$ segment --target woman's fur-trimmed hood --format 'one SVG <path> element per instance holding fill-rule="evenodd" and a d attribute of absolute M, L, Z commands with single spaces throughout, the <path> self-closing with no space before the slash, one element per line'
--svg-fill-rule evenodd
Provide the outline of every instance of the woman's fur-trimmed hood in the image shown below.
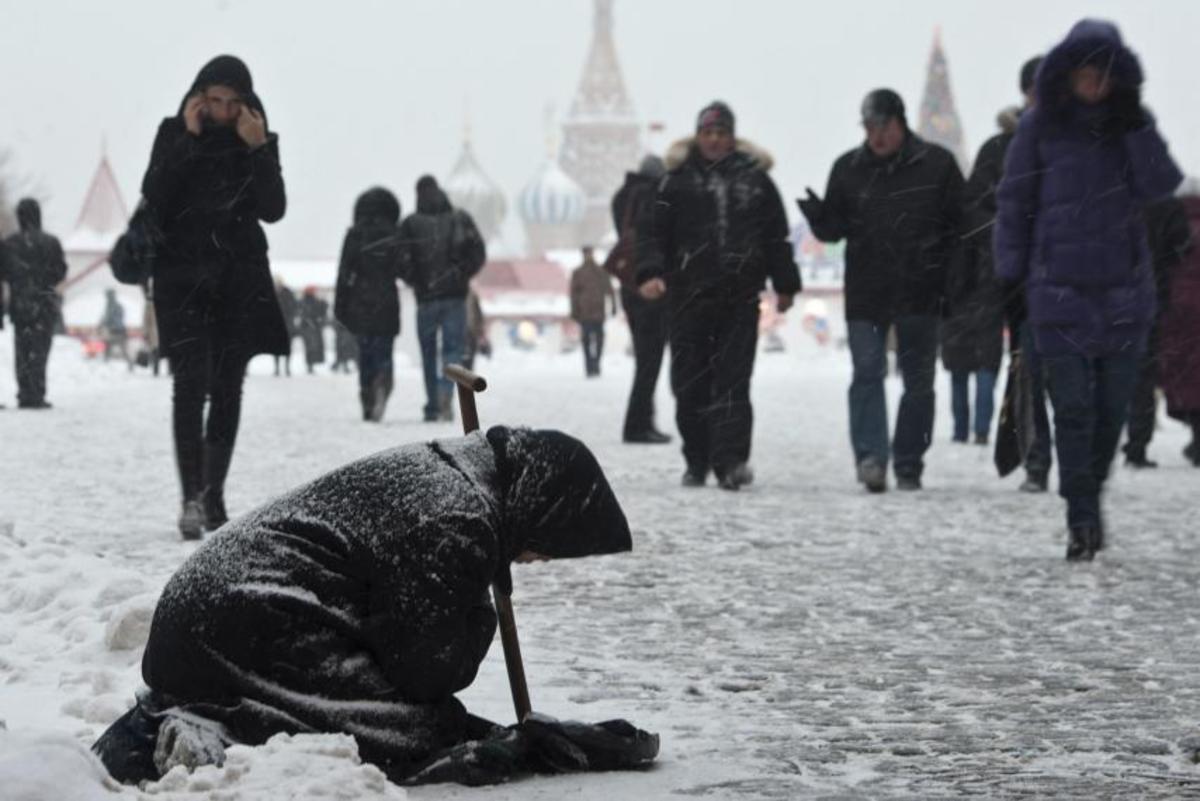
<path fill-rule="evenodd" d="M 686 162 L 695 147 L 695 136 L 689 136 L 678 140 L 669 147 L 664 158 L 667 171 L 676 170 Z M 765 172 L 769 172 L 775 163 L 770 152 L 746 139 L 737 138 L 735 148 L 737 152 L 749 157 L 757 167 Z"/>

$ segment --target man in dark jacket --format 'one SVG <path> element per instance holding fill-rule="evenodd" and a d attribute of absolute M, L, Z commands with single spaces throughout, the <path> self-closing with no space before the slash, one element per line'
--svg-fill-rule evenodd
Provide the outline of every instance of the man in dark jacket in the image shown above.
<path fill-rule="evenodd" d="M 592 247 L 583 247 L 583 263 L 572 272 L 569 286 L 571 319 L 580 325 L 581 333 L 581 343 L 585 365 L 586 377 L 596 377 L 600 375 L 604 341 L 604 326 L 610 310 L 614 317 L 617 312 L 617 303 L 610 276 L 595 260 Z"/>
<path fill-rule="evenodd" d="M 245 63 L 232 56 L 219 56 L 200 69 L 177 114 L 161 122 L 141 189 L 162 236 L 152 271 L 161 348 L 171 363 L 173 379 L 173 429 L 183 500 L 179 526 L 183 538 L 192 539 L 225 523 L 224 487 L 236 439 L 246 364 L 256 353 L 289 354 L 287 331 L 271 279 L 262 222 L 273 223 L 284 217 L 286 202 L 276 134 L 268 130 L 266 115 Z M 208 401 L 207 424 L 203 416 Z"/>
<path fill-rule="evenodd" d="M 274 374 L 278 377 L 281 373 L 280 366 L 282 361 L 284 373 L 290 377 L 290 366 L 291 346 L 297 332 L 297 299 L 294 292 L 285 284 L 281 276 L 275 276 L 275 291 L 277 300 L 285 325 L 287 336 L 287 354 L 274 354 Z"/>
<path fill-rule="evenodd" d="M 957 243 L 961 225 L 963 177 L 954 157 L 945 148 L 923 141 L 908 128 L 903 101 L 893 90 L 882 89 L 869 92 L 861 108 L 867 141 L 840 157 L 833 166 L 824 202 L 810 190 L 800 206 L 817 238 L 828 243 L 846 239 L 845 311 L 854 372 L 849 394 L 851 437 L 859 480 L 872 492 L 884 492 L 889 455 L 893 456 L 898 489 L 920 490 L 924 454 L 932 441 L 939 318 L 943 310 L 948 265 Z M 888 329 L 895 326 L 899 364 L 904 384 L 890 455 L 884 383 Z"/>
<path fill-rule="evenodd" d="M 46 399 L 46 368 L 60 307 L 56 287 L 67 275 L 67 266 L 59 240 L 41 229 L 41 206 L 33 198 L 19 200 L 16 212 L 20 231 L 7 238 L 0 279 L 9 285 L 9 315 L 14 328 L 15 365 L 18 407 L 22 409 L 48 409 L 52 406 Z"/>
<path fill-rule="evenodd" d="M 582 443 L 558 432 L 498 427 L 461 438 L 395 448 L 357 461 L 293 491 L 235 522 L 193 554 L 165 586 L 156 608 L 141 668 L 149 691 L 93 746 L 115 778 L 128 782 L 157 778 L 179 760 L 219 761 L 224 744 L 261 744 L 277 733 L 345 732 L 355 736 L 361 756 L 398 781 L 501 781 L 520 769 L 526 731 L 509 732 L 468 714 L 454 694 L 471 684 L 496 632 L 497 618 L 487 591 L 494 584 L 511 593 L 510 563 L 614 553 L 631 550 L 630 532 L 623 513 L 594 457 Z"/>
<path fill-rule="evenodd" d="M 1147 450 L 1154 433 L 1157 405 L 1156 391 L 1159 385 L 1158 355 L 1160 339 L 1160 317 L 1170 306 L 1169 277 L 1184 260 L 1191 245 L 1191 234 L 1186 209 L 1182 201 L 1174 196 L 1146 205 L 1144 214 L 1157 291 L 1156 312 L 1131 403 L 1128 421 L 1128 439 L 1123 448 L 1126 465 L 1136 469 L 1157 467 L 1157 463 L 1147 457 Z"/>
<path fill-rule="evenodd" d="M 665 172 L 665 165 L 659 156 L 647 155 L 642 161 L 637 172 L 627 172 L 624 183 L 613 198 L 612 211 L 614 226 L 619 238 L 617 247 L 624 249 L 616 256 L 621 260 L 628 260 L 628 264 L 616 265 L 611 255 L 606 264 L 621 283 L 620 299 L 628 322 L 634 351 L 635 373 L 623 427 L 623 438 L 626 443 L 667 444 L 672 438 L 656 429 L 654 396 L 667 342 L 669 326 L 668 303 L 664 300 L 646 300 L 637 292 L 635 263 L 638 221 L 649 219 L 658 184 Z"/>
<path fill-rule="evenodd" d="M 1124 425 L 1155 308 L 1155 283 L 1141 207 L 1170 194 L 1182 178 L 1139 95 L 1144 76 L 1137 58 L 1124 44 L 1114 24 L 1084 19 L 1045 57 L 1037 76 L 1037 105 L 1022 118 L 1009 150 L 1005 174 L 999 189 L 995 247 L 997 274 L 1009 282 L 1026 281 L 1026 300 L 1036 348 L 1044 360 L 1050 394 L 1055 410 L 1055 438 L 1059 464 L 1059 491 L 1067 502 L 1068 560 L 1090 560 L 1105 543 L 1100 497 Z"/>
<path fill-rule="evenodd" d="M 463 210 L 453 208 L 433 177 L 426 175 L 419 179 L 416 186 L 417 210 L 401 223 L 401 268 L 404 279 L 414 290 L 418 306 L 417 326 L 424 370 L 427 399 L 423 412 L 426 422 L 452 419 L 453 385 L 442 376 L 440 368 L 446 364 L 461 363 L 464 355 L 466 328 L 466 299 L 471 278 L 481 269 L 486 259 L 484 242 L 472 218 Z M 439 332 L 441 339 L 441 357 L 439 362 L 438 343 Z"/>
<path fill-rule="evenodd" d="M 401 278 L 399 222 L 401 212 L 400 203 L 392 192 L 382 187 L 374 187 L 360 195 L 355 204 L 353 225 L 346 234 L 340 257 L 335 302 L 335 318 L 358 338 L 360 398 L 363 420 L 381 422 L 394 383 L 393 352 L 395 338 L 400 334 L 400 304 L 398 282 Z"/>
<path fill-rule="evenodd" d="M 648 301 L 666 297 L 670 308 L 671 381 L 677 404 L 676 417 L 687 467 L 683 479 L 684 486 L 703 486 L 711 469 L 723 489 L 736 490 L 754 480 L 749 464 L 753 416 L 749 388 L 757 347 L 760 295 L 769 276 L 782 314 L 802 287 L 789 240 L 786 215 L 777 189 L 767 173 L 771 157 L 735 138 L 735 117 L 727 105 L 718 101 L 706 106 L 698 116 L 695 136 L 674 146 L 668 160 L 669 173 L 662 179 L 648 219 L 639 220 L 635 262 L 640 293 Z"/>

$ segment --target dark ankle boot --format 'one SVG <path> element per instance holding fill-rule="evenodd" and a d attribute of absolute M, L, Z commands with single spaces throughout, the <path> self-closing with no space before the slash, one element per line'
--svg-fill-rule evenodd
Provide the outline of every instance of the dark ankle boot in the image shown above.
<path fill-rule="evenodd" d="M 1066 560 L 1071 561 L 1092 561 L 1094 557 L 1097 543 L 1101 539 L 1096 526 L 1078 526 L 1070 528 Z"/>
<path fill-rule="evenodd" d="M 186 540 L 200 539 L 203 527 L 203 513 L 199 502 L 203 484 L 203 447 L 200 441 L 188 438 L 184 440 L 176 439 L 175 444 L 177 464 L 181 486 L 182 504 L 178 525 L 181 536 Z"/>
<path fill-rule="evenodd" d="M 204 481 L 205 486 L 202 495 L 202 501 L 204 516 L 204 527 L 211 532 L 229 521 L 224 499 L 224 486 L 232 457 L 233 447 L 229 445 L 207 444 L 205 448 Z"/>

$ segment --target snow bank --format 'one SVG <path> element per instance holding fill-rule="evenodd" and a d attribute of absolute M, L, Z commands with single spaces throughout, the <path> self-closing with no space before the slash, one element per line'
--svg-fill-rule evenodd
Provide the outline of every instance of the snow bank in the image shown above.
<path fill-rule="evenodd" d="M 147 786 L 139 797 L 167 801 L 198 801 L 202 799 L 219 798 L 223 801 L 257 801 L 268 798 L 341 800 L 352 801 L 378 799 L 382 801 L 397 801 L 408 797 L 402 789 L 388 782 L 382 771 L 372 765 L 361 763 L 354 739 L 345 734 L 293 735 L 279 734 L 260 747 L 233 746 L 226 751 L 226 761 L 223 767 L 202 767 L 189 774 L 184 767 L 175 767 L 158 782 Z"/>
<path fill-rule="evenodd" d="M 227 750 L 224 767 L 203 767 L 191 773 L 179 766 L 158 781 L 140 789 L 122 786 L 110 778 L 97 758 L 83 745 L 65 733 L 12 733 L 0 729 L 0 783 L 5 801 L 110 801 L 115 798 L 142 801 L 200 801 L 207 798 L 223 801 L 260 801 L 267 799 L 342 801 L 401 801 L 408 798 L 404 790 L 388 782 L 379 768 L 361 763 L 354 739 L 347 735 L 278 735 L 259 748 L 236 746 Z"/>
<path fill-rule="evenodd" d="M 65 733 L 18 734 L 0 729 L 0 786 L 7 801 L 108 801 L 123 794 L 121 786 L 109 778 L 98 759 L 84 746 Z"/>

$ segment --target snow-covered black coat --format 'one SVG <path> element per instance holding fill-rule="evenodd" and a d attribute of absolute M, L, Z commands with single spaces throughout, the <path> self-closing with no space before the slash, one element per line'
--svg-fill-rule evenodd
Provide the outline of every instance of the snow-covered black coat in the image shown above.
<path fill-rule="evenodd" d="M 801 291 L 801 279 L 794 259 L 786 214 L 778 190 L 769 176 L 770 155 L 743 142 L 727 157 L 715 163 L 706 163 L 690 140 L 677 144 L 667 156 L 668 174 L 661 180 L 654 204 L 649 204 L 649 218 L 638 219 L 635 261 L 639 285 L 657 277 L 665 280 L 672 309 L 699 298 L 722 298 L 735 305 L 757 297 L 769 276 L 775 293 L 791 295 Z"/>
<path fill-rule="evenodd" d="M 339 262 L 334 313 L 337 320 L 354 334 L 360 336 L 398 336 L 400 332 L 400 305 L 397 281 L 401 279 L 400 244 L 399 229 L 400 205 L 394 194 L 380 186 L 366 191 L 355 201 L 354 224 L 346 234 Z"/>
<path fill-rule="evenodd" d="M 995 275 L 992 254 L 992 238 L 996 208 L 995 192 L 1002 178 L 1006 151 L 1015 133 L 1019 110 L 1006 108 L 997 118 L 1001 131 L 986 141 L 980 149 L 964 190 L 963 232 L 959 259 L 954 260 L 947 281 L 948 316 L 942 329 L 942 359 L 947 370 L 972 372 L 982 370 L 998 371 L 1003 357 L 1003 333 L 1007 295 L 1006 288 Z"/>
<path fill-rule="evenodd" d="M 815 237 L 827 243 L 845 239 L 845 313 L 848 320 L 869 320 L 886 326 L 900 316 L 941 314 L 947 273 L 959 237 L 962 213 L 963 176 L 951 152 L 909 133 L 899 153 L 887 158 L 879 158 L 864 144 L 847 152 L 834 162 L 820 213 L 808 219 Z"/>
<path fill-rule="evenodd" d="M 143 678 L 161 701 L 223 724 L 235 739 L 256 745 L 278 732 L 346 732 L 355 736 L 362 756 L 396 776 L 406 776 L 440 751 L 466 738 L 467 715 L 453 695 L 470 684 L 493 638 L 497 620 L 487 592 L 492 582 L 509 583 L 509 562 L 526 549 L 560 559 L 630 550 L 630 533 L 622 511 L 594 457 L 583 444 L 559 432 L 496 428 L 459 439 L 404 446 L 362 459 L 314 481 L 229 524 L 191 556 L 166 585 L 155 612 L 143 663 Z"/>

